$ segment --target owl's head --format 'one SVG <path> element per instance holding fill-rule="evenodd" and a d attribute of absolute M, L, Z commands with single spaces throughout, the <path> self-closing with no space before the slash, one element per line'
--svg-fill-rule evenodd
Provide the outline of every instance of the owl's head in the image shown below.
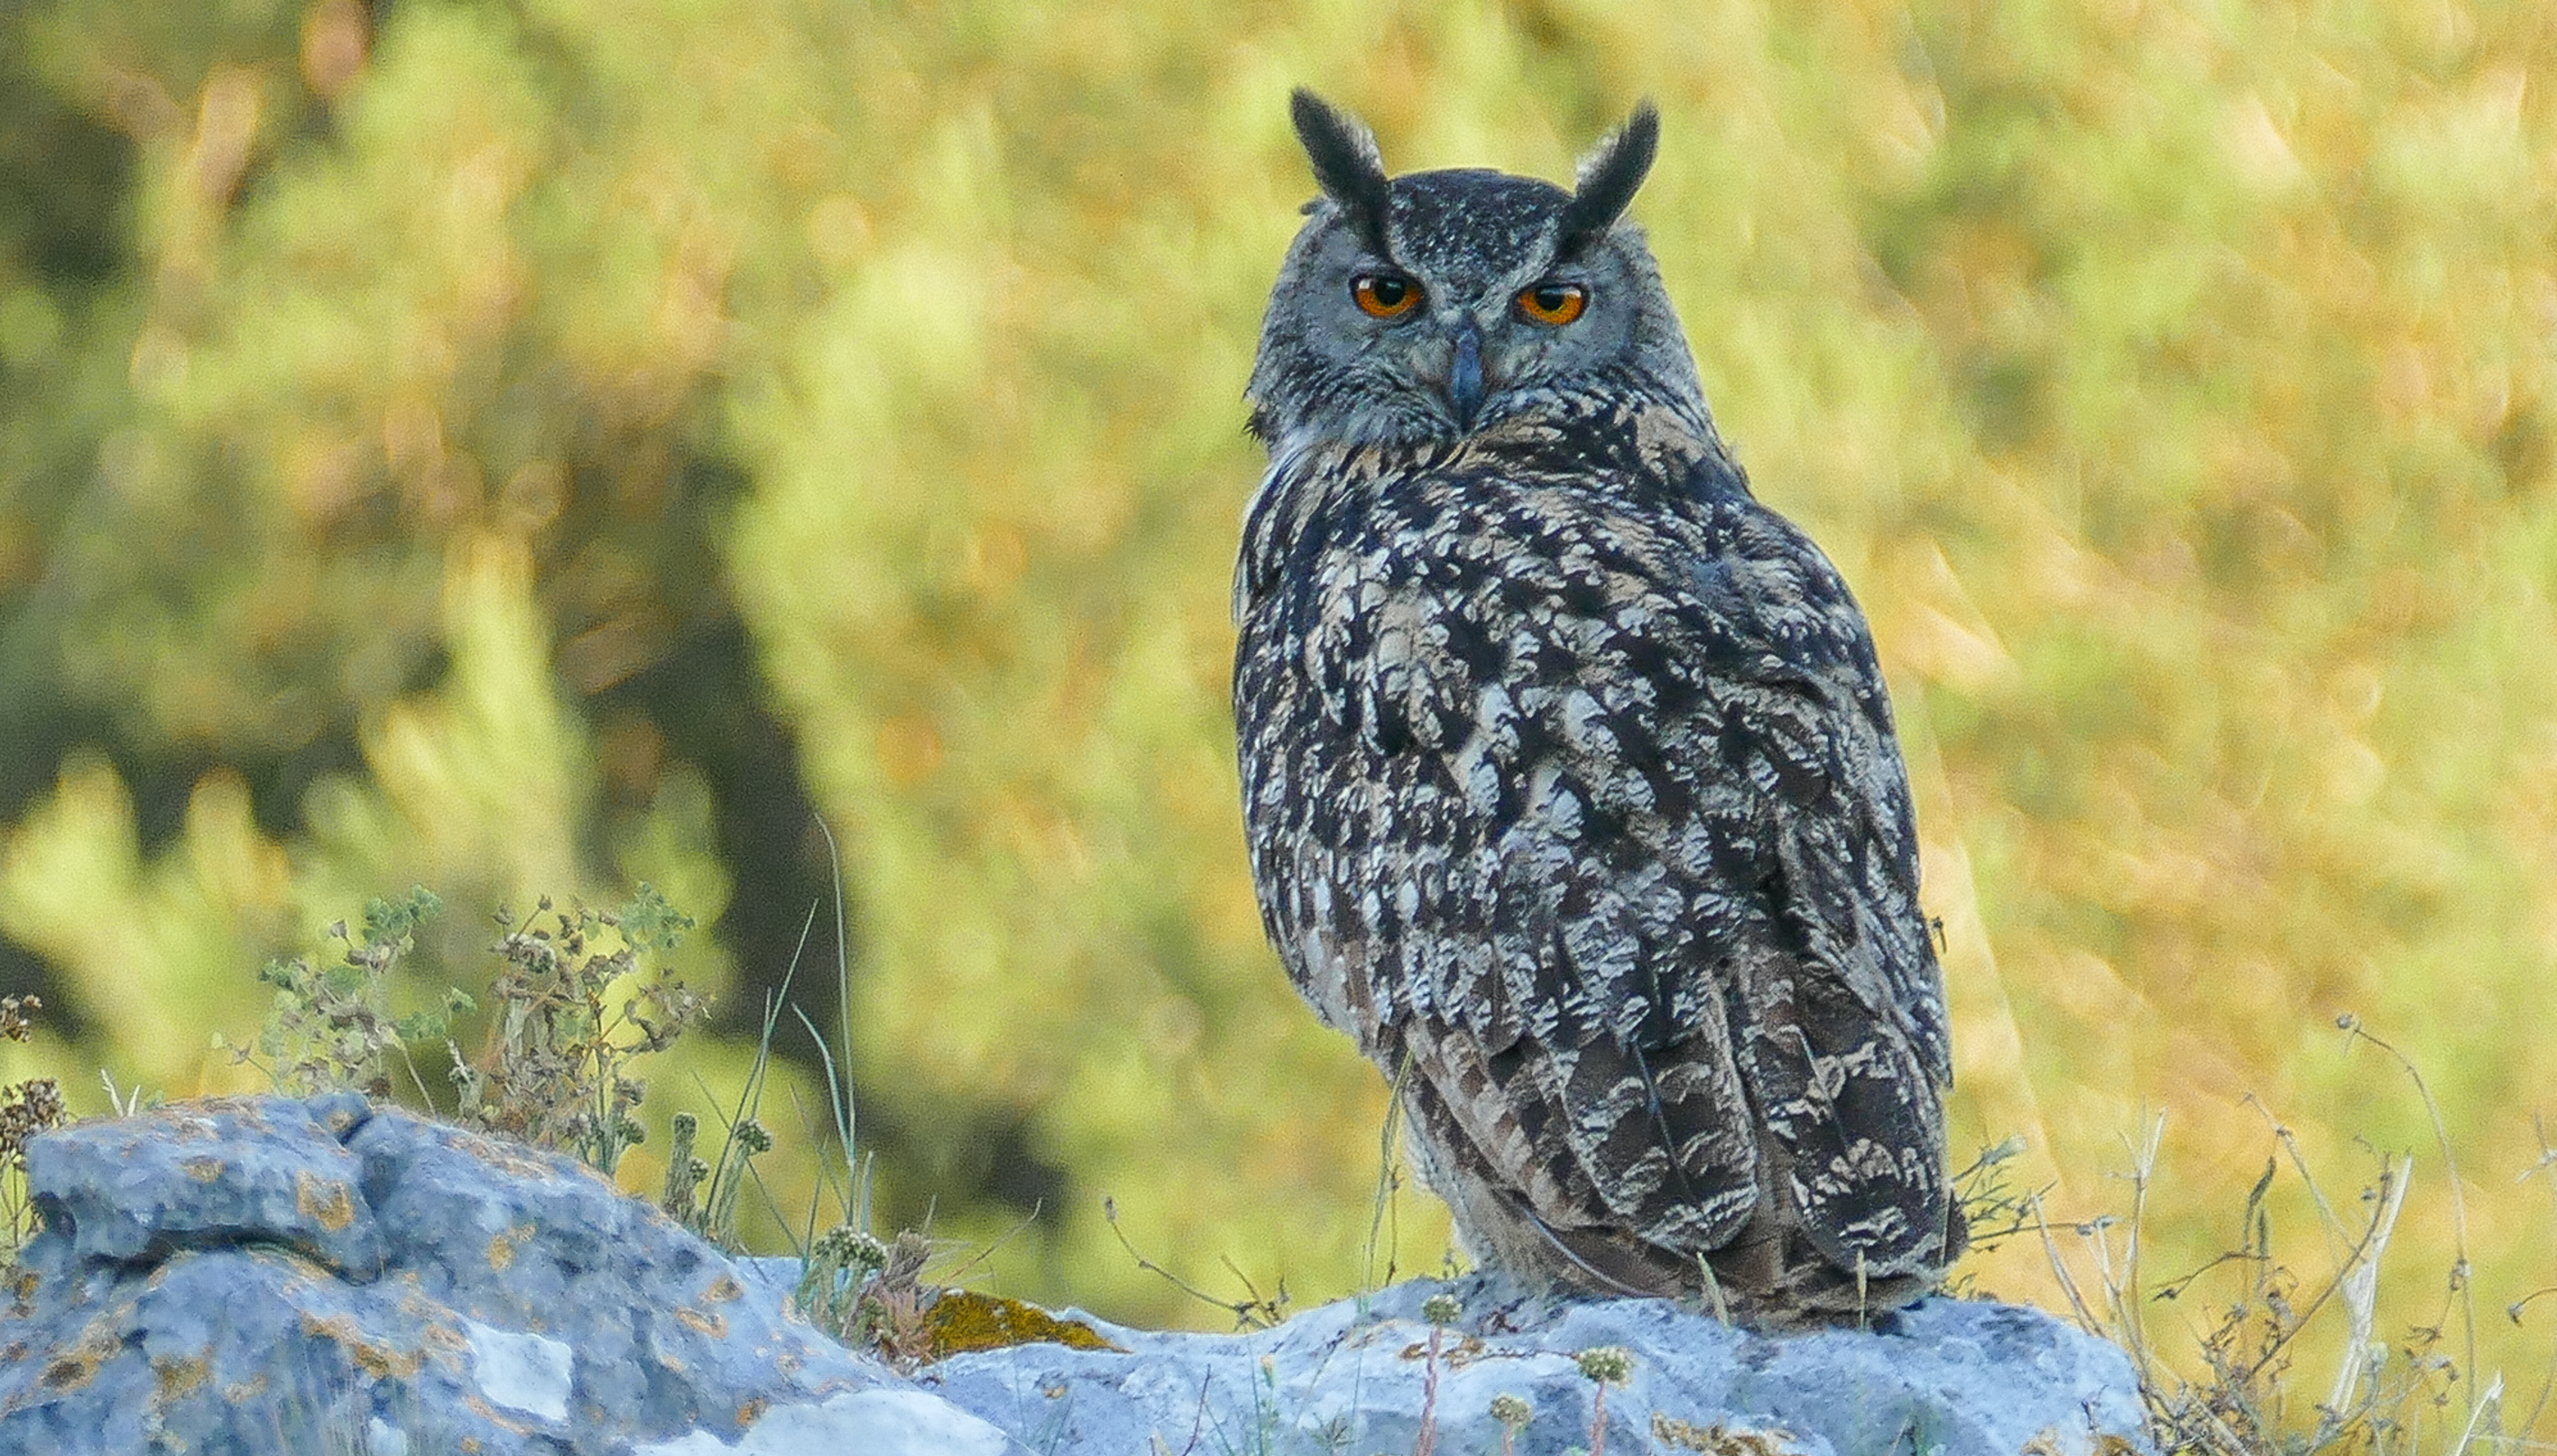
<path fill-rule="evenodd" d="M 1455 441 L 1505 421 L 1556 410 L 1575 400 L 1621 403 L 1644 398 L 1706 419 L 1691 356 L 1639 229 L 1620 218 L 1654 161 L 1658 116 L 1648 103 L 1581 161 L 1574 189 L 1487 170 L 1444 170 L 1388 178 L 1371 131 L 1302 88 L 1293 94 L 1293 120 L 1322 192 L 1287 254 L 1269 306 L 1249 394 L 1253 431 L 1277 452 L 1315 443 L 1413 444 Z"/>

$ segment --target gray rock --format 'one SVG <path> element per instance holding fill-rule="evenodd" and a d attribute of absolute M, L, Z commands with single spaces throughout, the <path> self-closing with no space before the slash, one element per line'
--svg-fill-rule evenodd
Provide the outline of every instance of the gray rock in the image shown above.
<path fill-rule="evenodd" d="M 773 1408 L 734 1445 L 699 1431 L 677 1440 L 641 1446 L 633 1456 L 1005 1456 L 1018 1450 L 1003 1430 L 931 1394 L 911 1390 L 879 1389 L 831 1397 L 820 1405 Z"/>
<path fill-rule="evenodd" d="M 24 1252 L 0 1319 L 0 1450 L 19 1456 L 146 1451 L 370 1453 L 610 1453 L 696 1431 L 732 1439 L 769 1409 L 820 1405 L 831 1396 L 912 1387 L 781 1313 L 780 1291 L 748 1279 L 714 1249 L 572 1161 L 343 1098 L 204 1100 L 44 1135 L 29 1150 L 29 1185 L 48 1227 Z"/>
<path fill-rule="evenodd" d="M 1594 1388 L 1573 1357 L 1595 1347 L 1621 1346 L 1632 1356 L 1628 1380 L 1605 1396 L 1609 1452 L 1697 1450 L 1763 1456 L 2014 1456 L 2029 1449 L 2065 1456 L 2101 1452 L 2108 1436 L 2148 1452 L 2135 1381 L 2124 1353 L 2033 1309 L 1934 1297 L 1878 1321 L 1876 1328 L 1762 1337 L 1662 1300 L 1548 1302 L 1483 1276 L 1446 1283 L 1417 1281 L 1304 1312 L 1270 1330 L 1235 1336 L 1147 1333 L 1091 1322 L 1126 1355 L 1033 1345 L 949 1359 L 925 1372 L 924 1384 L 1041 1452 L 1413 1452 L 1428 1405 L 1442 1454 L 1504 1450 L 1491 1402 L 1500 1394 L 1523 1397 L 1534 1413 L 1513 1442 L 1517 1456 L 1550 1456 L 1591 1445 Z M 1455 1293 L 1463 1311 L 1431 1361 L 1421 1303 L 1435 1292 Z"/>
<path fill-rule="evenodd" d="M 349 1094 L 303 1103 L 280 1098 L 170 1105 L 145 1118 L 90 1123 L 73 1132 L 36 1139 L 27 1151 L 28 1181 L 50 1225 L 67 1236 L 62 1253 L 76 1263 L 157 1262 L 181 1251 L 230 1248 L 252 1240 L 288 1248 L 337 1274 L 363 1281 L 379 1275 L 383 1258 L 380 1229 L 358 1191 L 361 1161 L 340 1142 L 344 1130 L 363 1122 L 363 1099 Z"/>
<path fill-rule="evenodd" d="M 1519 1456 L 1589 1446 L 1595 1389 L 1573 1360 L 1591 1347 L 1624 1346 L 1631 1370 L 1606 1395 L 1608 1449 L 1840 1456 L 2082 1456 L 2117 1436 L 2141 1453 L 2140 1404 L 2124 1355 L 2034 1310 L 1932 1298 L 1860 1330 L 1768 1338 L 1662 1301 L 1545 1301 L 1491 1278 L 1404 1284 L 1241 1336 L 1142 1332 L 1087 1319 L 1125 1353 L 1033 1345 L 951 1358 L 910 1381 L 835 1344 L 786 1312 L 793 1261 L 729 1258 L 572 1161 L 340 1098 L 210 1100 L 44 1135 L 29 1150 L 30 1185 L 48 1227 L 24 1252 L 0 1309 L 0 1451 L 20 1456 L 145 1452 L 428 1456 L 460 1451 L 620 1456 L 1017 1456 L 1023 1452 L 1412 1452 L 1427 1409 L 1443 1456 L 1503 1451 L 1493 1397 L 1521 1396 L 1535 1412 L 1512 1443 Z M 1433 1359 L 1421 1303 L 1443 1291 L 1460 1303 Z"/>

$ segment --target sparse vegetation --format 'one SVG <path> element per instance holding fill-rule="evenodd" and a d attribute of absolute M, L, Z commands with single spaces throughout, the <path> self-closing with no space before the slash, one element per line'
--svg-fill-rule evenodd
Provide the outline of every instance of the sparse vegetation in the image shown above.
<path fill-rule="evenodd" d="M 492 1008 L 484 1049 L 474 1058 L 448 1043 L 458 1122 L 575 1154 L 607 1177 L 615 1171 L 623 1151 L 646 1135 L 634 1114 L 646 1089 L 629 1071 L 632 1060 L 662 1052 L 703 1018 L 708 1004 L 650 957 L 672 949 L 694 923 L 643 882 L 630 902 L 614 911 L 557 907 L 546 895 L 520 926 L 503 906 L 495 913 L 501 969 L 488 991 Z M 770 1139 L 758 1126 L 732 1127 L 732 1142 L 766 1150 Z M 729 1227 L 734 1195 L 712 1212 L 711 1228 Z"/>
<path fill-rule="evenodd" d="M 860 1342 L 863 1330 L 887 1317 L 883 1299 L 875 1300 L 874 1277 L 882 1273 L 890 1260 L 890 1247 L 867 1231 L 839 1225 L 813 1242 L 803 1262 L 802 1274 L 793 1297 L 794 1306 L 813 1323 L 849 1344 Z"/>
<path fill-rule="evenodd" d="M 67 1115 L 58 1082 L 50 1077 L 30 1077 L 0 1087 L 0 1259 L 10 1259 L 37 1229 L 25 1182 L 27 1141 L 35 1135 L 65 1124 Z M 0 996 L 0 1040 L 24 1043 L 32 1039 L 41 999 L 27 995 Z"/>
<path fill-rule="evenodd" d="M 356 934 L 340 919 L 327 933 L 341 947 L 337 960 L 316 967 L 308 956 L 271 962 L 258 977 L 275 988 L 265 1026 L 253 1047 L 232 1047 L 233 1062 L 253 1065 L 289 1096 L 354 1089 L 374 1098 L 393 1094 L 394 1062 L 421 1104 L 433 1107 L 433 1097 L 408 1050 L 412 1044 L 443 1039 L 454 1013 L 472 1009 L 471 997 L 457 990 L 446 991 L 436 1008 L 397 1015 L 391 1008 L 393 971 L 415 946 L 417 929 L 442 911 L 441 900 L 421 885 L 398 898 L 368 900 Z"/>
<path fill-rule="evenodd" d="M 235 1053 L 294 1095 L 349 1088 L 384 1097 L 397 1089 L 389 1071 L 396 1059 L 421 1102 L 465 1125 L 571 1154 L 608 1176 L 644 1134 L 638 1114 L 647 1090 L 636 1063 L 669 1050 L 709 1009 L 659 960 L 694 923 L 644 883 L 628 903 L 608 912 L 542 899 L 522 922 L 503 906 L 495 912 L 497 971 L 489 985 L 482 1049 L 474 1057 L 450 1038 L 452 1017 L 476 1011 L 472 997 L 448 989 L 434 1013 L 395 1017 L 388 1008 L 401 992 L 393 973 L 442 902 L 426 888 L 367 904 L 358 936 L 333 924 L 340 962 L 319 971 L 301 958 L 268 968 L 276 1004 L 257 1050 Z M 1016 1301 L 983 1296 L 926 1276 L 936 1249 L 920 1231 L 882 1240 L 869 1230 L 866 1178 L 852 1141 L 856 1108 L 821 1034 L 800 1014 L 828 1072 L 832 1129 L 843 1150 L 836 1193 L 842 1221 L 819 1235 L 813 1205 L 797 1247 L 804 1264 L 793 1302 L 818 1328 L 906 1369 L 961 1351 L 1042 1339 L 1097 1345 L 1091 1330 Z M 748 1188 L 762 1188 L 753 1161 L 776 1145 L 758 1112 L 784 1001 L 777 994 L 765 1009 L 755 1057 L 730 1098 L 720 1154 L 704 1158 L 699 1117 L 676 1113 L 658 1203 L 670 1217 L 725 1248 L 742 1252 L 737 1214 Z M 409 1057 L 409 1045 L 444 1039 L 457 1096 L 450 1108 L 438 1107 Z"/>
<path fill-rule="evenodd" d="M 411 993 L 393 974 L 415 947 L 420 928 L 442 912 L 442 899 L 421 885 L 397 898 L 369 900 L 354 933 L 340 920 L 327 932 L 340 947 L 336 960 L 316 967 L 308 956 L 273 962 L 259 976 L 275 989 L 264 1029 L 253 1047 L 232 1048 L 233 1061 L 254 1066 L 288 1096 L 353 1089 L 376 1099 L 409 1094 L 421 1107 L 466 1125 L 571 1154 L 609 1176 L 625 1150 L 646 1135 L 634 1115 L 645 1085 L 630 1073 L 632 1060 L 664 1051 L 706 1014 L 706 1002 L 650 958 L 672 949 L 693 922 L 644 882 L 630 902 L 613 911 L 558 906 L 546 895 L 522 924 L 504 905 L 495 910 L 497 972 L 486 990 L 490 1007 L 483 1047 L 472 1056 L 452 1039 L 456 1019 L 477 1010 L 476 998 L 455 987 L 427 993 L 431 1008 L 399 1014 L 393 1002 Z M 410 1049 L 441 1043 L 454 1093 L 440 1099 Z M 747 1142 L 770 1139 L 748 1123 L 740 1135 Z"/>
<path fill-rule="evenodd" d="M 2510 1404 L 2503 1373 L 2486 1361 L 2478 1330 L 2476 1280 L 2463 1251 L 2464 1185 L 2447 1132 L 2435 1122 L 2439 1168 L 2426 1196 L 2454 1228 L 2452 1259 L 2432 1266 L 2389 1256 L 2417 1178 L 2414 1158 L 2379 1152 L 2353 1199 L 2334 1198 L 2292 1128 L 2266 1116 L 2274 1148 L 2235 1214 L 2236 1236 L 2225 1252 L 2193 1267 L 2162 1271 L 2147 1237 L 2165 1122 L 2155 1118 L 2130 1147 L 2126 1212 L 2072 1224 L 2042 1219 L 2036 1194 L 2034 1228 L 2076 1322 L 2123 1347 L 2137 1371 L 2154 1440 L 2167 1456 L 2424 1456 L 2538 1449 L 2530 1439 L 2550 1399 L 2557 1364 L 2548 1366 L 2528 1406 Z M 2393 1330 L 2382 1321 L 2384 1271 L 2404 1292 L 2429 1300 L 2430 1315 Z M 2429 1109 L 2433 1096 L 2421 1073 L 2391 1046 L 2346 1015 L 2339 1026 L 2392 1059 Z M 2275 1209 L 2283 1183 L 2292 1184 L 2312 1212 L 2312 1228 L 2286 1225 Z M 2504 1310 L 2516 1326 L 2533 1295 Z"/>
<path fill-rule="evenodd" d="M 2407 1193 L 2409 1170 L 2403 1161 L 2385 1161 L 2361 1192 L 2356 1219 L 2330 1203 L 2306 1166 L 2292 1164 L 2329 1218 L 2323 1241 L 2344 1254 L 2330 1268 L 2301 1274 L 2298 1249 L 2279 1241 L 2264 1199 L 2280 1169 L 2269 1161 L 2240 1215 L 2237 1246 L 2205 1267 L 2162 1279 L 2149 1267 L 2141 1247 L 2142 1209 L 2148 1195 L 2153 1145 L 2130 1175 L 2131 1214 L 2047 1231 L 2079 1322 L 2130 1352 L 2161 1449 L 2191 1456 L 2308 1456 L 2312 1453 L 2465 1451 L 2484 1436 L 2490 1450 L 2502 1434 L 2499 1381 L 2476 1390 L 2473 1349 L 2464 1365 L 2438 1324 L 2388 1337 L 2375 1325 L 2374 1301 L 2380 1266 Z M 2163 1345 L 2154 1327 L 2158 1305 L 2202 1311 L 2191 1350 Z M 2330 1376 L 2309 1365 L 2305 1336 L 2321 1322 L 2342 1327 Z M 2063 1252 L 2060 1239 L 2076 1238 L 2094 1268 L 2090 1288 Z M 2455 1270 L 2445 1282 L 2446 1315 L 2458 1317 L 2470 1294 Z"/>

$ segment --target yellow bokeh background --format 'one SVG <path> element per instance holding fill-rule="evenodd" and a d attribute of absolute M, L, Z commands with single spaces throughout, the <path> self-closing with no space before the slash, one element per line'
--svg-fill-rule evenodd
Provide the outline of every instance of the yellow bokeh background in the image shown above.
<path fill-rule="evenodd" d="M 1263 942 L 1241 856 L 1226 689 L 1233 532 L 1260 463 L 1239 400 L 1267 288 L 1310 187 L 1283 100 L 1305 82 L 1369 117 L 1396 169 L 1487 164 L 1553 177 L 1643 95 L 1663 109 L 1663 156 L 1637 203 L 1719 417 L 1761 493 L 1823 543 L 1868 608 L 1901 716 L 1956 1022 L 1958 1154 L 2020 1136 L 2011 1175 L 2063 1223 L 2129 1213 L 2135 1151 L 2162 1125 L 2141 1194 L 2144 1268 L 2172 1278 L 2229 1249 L 2283 1126 L 2346 1219 L 2382 1159 L 2412 1157 L 2416 1184 L 2382 1269 L 2379 1338 L 2442 1322 L 2463 1252 L 2480 1313 L 2475 1380 L 2501 1371 L 2518 1417 L 2557 1344 L 2556 1314 L 2502 1308 L 2557 1279 L 2540 1115 L 2551 1096 L 2557 866 L 2557 12 L 2539 3 L 1575 3 L 1250 6 L 529 0 L 143 7 L 34 0 L 0 15 L 0 990 L 43 990 L 67 1039 L 0 1051 L 0 1069 L 178 1095 L 256 1080 L 206 1043 L 255 1031 L 259 965 L 412 881 L 456 906 L 420 957 L 420 982 L 484 975 L 477 915 L 545 892 L 610 904 L 645 878 L 704 923 L 678 964 L 744 1010 L 655 1071 L 651 1120 L 732 1094 L 802 917 L 819 926 L 794 988 L 833 1025 L 830 874 L 806 819 L 835 826 L 851 916 L 851 1072 L 878 1135 L 881 1208 L 975 1252 L 974 1281 L 1142 1323 L 1220 1319 L 1128 1257 L 1102 1207 L 1145 1256 L 1213 1292 L 1323 1298 L 1441 1260 L 1444 1213 L 1407 1189 L 1376 1236 L 1382 1086 L 1298 1004 Z M 768 1107 L 777 1202 L 804 1208 L 824 1085 L 791 1018 Z M 1976 1287 L 2060 1306 L 2043 1246 L 2019 1239 L 1965 1267 Z M 2338 1257 L 2294 1171 L 2270 1203 L 2311 1285 Z M 2199 1297 L 2150 1308 L 2168 1358 L 2211 1314 Z"/>

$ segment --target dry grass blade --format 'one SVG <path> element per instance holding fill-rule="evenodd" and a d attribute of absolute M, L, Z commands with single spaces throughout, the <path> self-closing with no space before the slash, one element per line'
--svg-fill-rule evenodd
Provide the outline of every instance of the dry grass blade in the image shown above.
<path fill-rule="evenodd" d="M 2391 1176 L 2383 1174 L 2383 1197 L 2367 1241 L 2338 1280 L 2348 1315 L 2349 1329 L 2336 1378 L 2324 1406 L 2331 1411 L 2351 1410 L 2357 1390 L 2384 1358 L 2384 1347 L 2373 1353 L 2379 1263 L 2400 1213 L 2410 1181 L 2410 1167 Z"/>
<path fill-rule="evenodd" d="M 2455 1258 L 2453 1285 L 2462 1321 L 2464 1367 L 2475 1371 L 2478 1361 L 2478 1338 L 2473 1295 L 2464 1187 L 2443 1114 L 2425 1078 L 2411 1060 L 2393 1044 L 2370 1033 L 2355 1015 L 2339 1015 L 2338 1024 L 2352 1040 L 2366 1042 L 2393 1060 L 2412 1082 L 2424 1107 L 2444 1163 L 2450 1197 Z M 2484 1394 L 2473 1395 L 2472 1422 L 2483 1411 Z"/>
<path fill-rule="evenodd" d="M 1403 1093 L 1412 1071 L 1412 1057 L 1407 1053 L 1393 1082 L 1379 1138 L 1379 1174 L 1362 1267 L 1369 1289 L 1392 1283 L 1398 1270 L 1392 1252 L 1399 1242 L 1398 1213 L 1396 1198 L 1403 1184 L 1401 1157 Z M 1377 1272 L 1377 1252 L 1381 1245 L 1388 1253 L 1382 1275 Z"/>

